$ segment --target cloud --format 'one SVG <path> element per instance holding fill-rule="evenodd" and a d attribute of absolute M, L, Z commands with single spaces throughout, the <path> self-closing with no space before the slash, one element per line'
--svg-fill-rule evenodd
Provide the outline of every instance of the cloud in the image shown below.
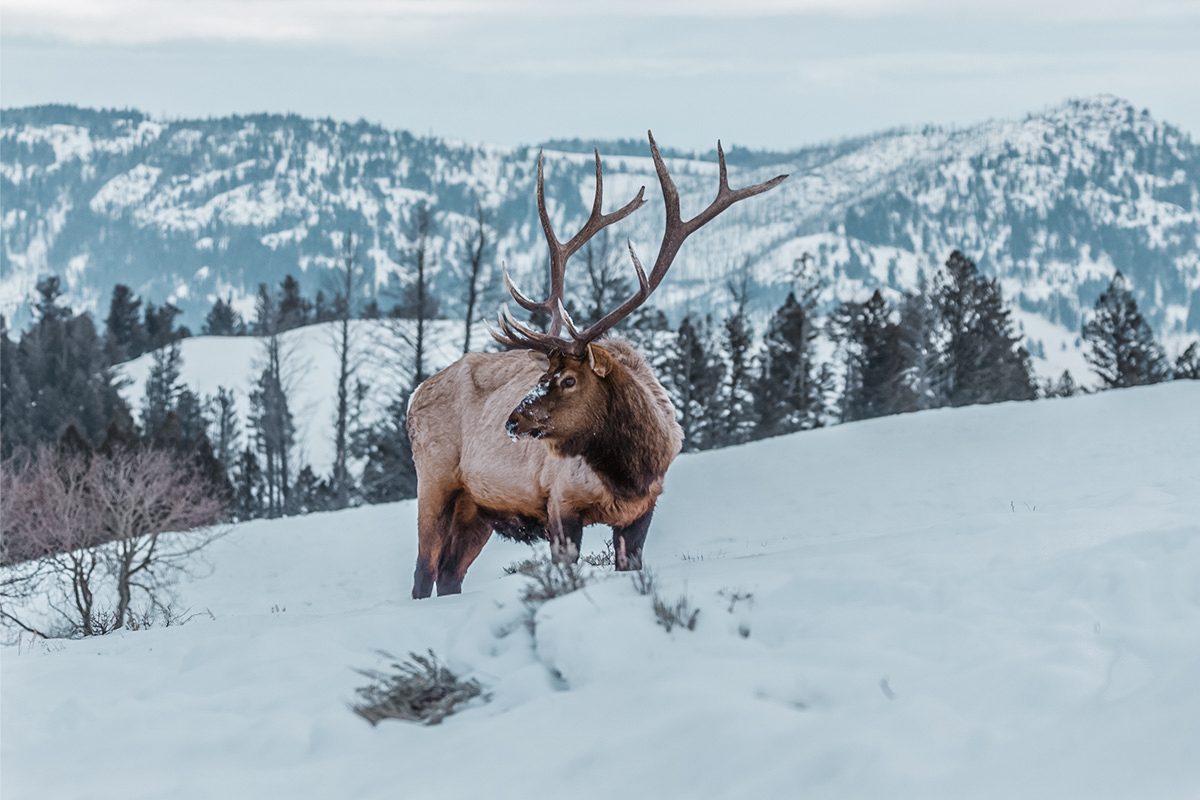
<path fill-rule="evenodd" d="M 1200 18 L 1200 5 L 1193 0 L 999 0 L 985 5 L 954 0 L 685 0 L 610 0 L 596 4 L 557 0 L 229 0 L 5 0 L 4 38 L 18 37 L 81 42 L 137 45 L 176 41 L 280 42 L 385 45 L 416 41 L 434 35 L 450 36 L 458 27 L 483 18 L 530 21 L 577 18 L 738 18 L 824 16 L 859 18 L 898 16 L 962 17 L 1090 22 L 1130 19 Z"/>

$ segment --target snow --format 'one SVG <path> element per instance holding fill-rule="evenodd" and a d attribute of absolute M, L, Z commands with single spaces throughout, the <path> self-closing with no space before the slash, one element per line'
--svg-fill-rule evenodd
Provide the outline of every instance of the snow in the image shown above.
<path fill-rule="evenodd" d="M 280 334 L 283 376 L 296 426 L 300 462 L 312 465 L 318 475 L 330 475 L 335 454 L 334 434 L 339 368 L 337 345 L 338 323 L 325 323 L 307 326 Z M 180 341 L 181 382 L 202 399 L 216 396 L 219 388 L 233 389 L 238 419 L 244 427 L 250 419 L 249 396 L 265 365 L 264 342 L 255 336 L 230 337 L 198 336 Z M 361 365 L 358 377 L 374 388 L 373 394 L 385 405 L 401 382 L 411 383 L 411 377 L 395 364 L 394 348 L 408 350 L 408 345 L 398 344 L 388 323 L 356 320 L 351 323 L 351 354 Z M 463 322 L 441 320 L 427 323 L 426 371 L 440 370 L 461 355 Z M 126 383 L 122 395 L 136 416 L 142 407 L 145 384 L 154 362 L 152 352 L 118 366 L 117 371 Z M 477 343 L 487 339 L 482 327 L 472 335 Z M 243 430 L 243 447 L 249 434 Z"/>
<path fill-rule="evenodd" d="M 652 797 L 1191 798 L 1200 785 L 1195 746 L 1200 736 L 1200 516 L 1200 382 L 1181 382 L 1066 399 L 934 411 L 855 423 L 677 459 L 645 551 L 666 600 L 684 593 L 701 612 L 696 630 L 665 632 L 627 578 L 612 575 L 540 608 L 531 634 L 518 597 L 525 578 L 503 575 L 501 567 L 528 554 L 524 546 L 493 540 L 472 568 L 460 596 L 414 601 L 407 598 L 415 552 L 415 505 L 411 502 L 239 525 L 209 550 L 206 574 L 180 588 L 179 606 L 201 614 L 183 626 L 2 649 L 4 798 Z M 388 720 L 373 728 L 346 708 L 364 679 L 352 669 L 387 666 L 378 648 L 399 656 L 429 649 L 486 687 L 490 702 L 476 701 L 435 728 Z M 607 531 L 590 528 L 583 549 L 598 548 Z"/>

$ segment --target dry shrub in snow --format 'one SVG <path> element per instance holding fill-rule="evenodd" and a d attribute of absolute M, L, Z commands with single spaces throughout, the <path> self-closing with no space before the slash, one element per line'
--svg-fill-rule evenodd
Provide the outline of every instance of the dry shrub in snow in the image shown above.
<path fill-rule="evenodd" d="M 462 681 L 429 650 L 427 657 L 411 652 L 407 662 L 394 662 L 390 665 L 394 671 L 390 674 L 375 670 L 356 670 L 361 674 L 371 679 L 374 683 L 356 690 L 363 702 L 352 706 L 353 711 L 374 725 L 384 719 L 397 719 L 437 724 L 453 712 L 454 707 L 481 694 L 482 688 L 476 680 Z M 393 657 L 383 652 L 384 657 Z"/>
<path fill-rule="evenodd" d="M 588 576 L 580 565 L 567 563 L 561 564 L 554 563 L 547 557 L 537 559 L 531 559 L 521 563 L 520 573 L 531 579 L 523 589 L 521 597 L 526 604 L 532 607 L 583 588 L 587 584 Z"/>
<path fill-rule="evenodd" d="M 146 604 L 147 612 L 167 610 L 170 590 L 177 579 L 195 568 L 197 552 L 222 532 L 216 529 L 196 530 L 217 524 L 223 509 L 203 478 L 188 464 L 169 452 L 148 449 L 120 450 L 112 454 L 78 452 L 43 445 L 20 470 L 11 460 L 0 466 L 2 504 L 0 559 L 3 574 L 0 617 L 8 624 L 43 634 L 48 625 L 67 635 L 91 635 L 128 626 L 136 596 Z"/>
<path fill-rule="evenodd" d="M 676 626 L 682 627 L 694 631 L 699 613 L 699 609 L 692 609 L 686 595 L 681 595 L 673 606 L 665 603 L 656 592 L 653 597 L 653 607 L 658 623 L 669 632 Z"/>

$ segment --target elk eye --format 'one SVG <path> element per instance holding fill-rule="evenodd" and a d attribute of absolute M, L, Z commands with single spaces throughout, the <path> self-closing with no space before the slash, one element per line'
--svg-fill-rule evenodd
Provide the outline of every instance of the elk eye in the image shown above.
<path fill-rule="evenodd" d="M 575 378 L 571 377 L 565 377 L 560 382 L 560 388 L 570 388 L 574 386 L 576 382 Z"/>

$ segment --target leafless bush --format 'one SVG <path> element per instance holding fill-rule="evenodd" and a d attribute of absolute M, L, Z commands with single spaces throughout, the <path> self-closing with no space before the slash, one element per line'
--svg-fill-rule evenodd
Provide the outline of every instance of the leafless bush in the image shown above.
<path fill-rule="evenodd" d="M 658 623 L 669 632 L 676 626 L 683 627 L 694 631 L 700 609 L 691 609 L 689 600 L 686 595 L 681 595 L 674 605 L 668 605 L 656 592 L 653 597 L 653 607 Z"/>
<path fill-rule="evenodd" d="M 219 521 L 222 506 L 191 466 L 162 450 L 122 450 L 111 455 L 74 453 L 43 445 L 20 471 L 9 461 L 0 466 L 3 495 L 2 539 L 3 589 L 0 619 L 26 630 L 41 632 L 31 620 L 46 617 L 30 607 L 39 598 L 56 621 L 43 625 L 68 634 L 90 635 L 127 627 L 134 595 L 141 595 L 150 611 L 165 611 L 171 585 L 194 566 L 196 553 L 222 532 L 217 529 L 196 530 Z"/>
<path fill-rule="evenodd" d="M 635 590 L 640 595 L 644 596 L 656 594 L 656 576 L 648 567 L 632 573 L 631 578 Z"/>
<path fill-rule="evenodd" d="M 615 552 L 612 539 L 607 539 L 603 550 L 582 555 L 579 559 L 586 564 L 593 567 L 608 567 L 615 566 L 616 561 Z"/>
<path fill-rule="evenodd" d="M 373 725 L 384 719 L 391 718 L 437 724 L 453 712 L 454 706 L 480 695 L 482 686 L 475 680 L 462 681 L 429 650 L 427 657 L 410 652 L 407 662 L 392 662 L 392 674 L 374 670 L 356 670 L 361 674 L 371 679 L 374 683 L 356 690 L 363 702 L 352 706 L 353 710 Z M 387 653 L 380 653 L 388 658 L 395 658 Z"/>
<path fill-rule="evenodd" d="M 522 599 L 528 606 L 535 606 L 556 598 L 584 588 L 589 577 L 579 565 L 566 563 L 560 564 L 553 563 L 548 557 L 529 561 L 522 573 L 531 579 L 522 591 Z"/>

